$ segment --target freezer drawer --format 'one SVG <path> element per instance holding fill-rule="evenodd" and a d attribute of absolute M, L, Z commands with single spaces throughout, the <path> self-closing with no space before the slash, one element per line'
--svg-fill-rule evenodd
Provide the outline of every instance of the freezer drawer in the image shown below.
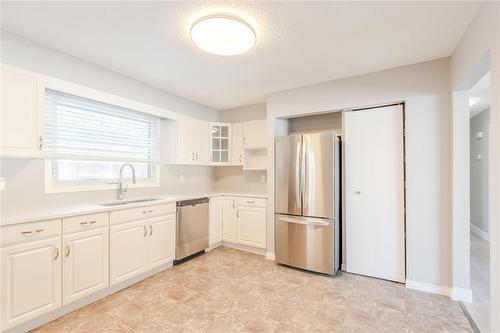
<path fill-rule="evenodd" d="M 276 262 L 303 269 L 332 275 L 336 273 L 338 269 L 338 231 L 338 223 L 333 220 L 276 214 Z"/>

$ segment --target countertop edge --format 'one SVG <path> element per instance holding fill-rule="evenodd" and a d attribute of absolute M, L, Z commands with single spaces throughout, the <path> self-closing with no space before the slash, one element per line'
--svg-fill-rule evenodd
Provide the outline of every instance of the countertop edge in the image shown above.
<path fill-rule="evenodd" d="M 184 194 L 176 196 L 151 196 L 154 198 L 158 198 L 158 200 L 138 203 L 133 203 L 121 206 L 101 206 L 101 204 L 83 204 L 70 206 L 69 208 L 55 208 L 51 211 L 36 212 L 24 214 L 17 216 L 12 216 L 2 217 L 0 227 L 25 223 L 66 218 L 75 216 L 108 212 L 132 208 L 148 206 L 160 204 L 174 203 L 178 201 L 186 200 L 203 197 L 231 196 L 236 197 L 246 197 L 267 199 L 267 194 L 245 193 L 217 192 L 212 193 L 188 194 Z M 131 198 L 131 200 L 136 200 L 142 198 Z"/>

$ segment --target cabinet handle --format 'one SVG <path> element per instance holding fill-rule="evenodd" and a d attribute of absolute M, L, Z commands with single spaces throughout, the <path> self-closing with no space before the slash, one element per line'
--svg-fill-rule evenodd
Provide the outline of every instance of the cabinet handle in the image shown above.
<path fill-rule="evenodd" d="M 143 226 L 144 230 L 144 237 L 148 236 L 147 235 L 147 229 L 145 225 Z"/>
<path fill-rule="evenodd" d="M 198 159 L 198 153 L 195 153 L 196 157 L 196 162 Z"/>
<path fill-rule="evenodd" d="M 70 247 L 68 243 L 66 246 L 66 257 L 68 257 L 70 253 Z"/>
<path fill-rule="evenodd" d="M 233 199 L 233 209 L 235 209 L 235 201 Z"/>
<path fill-rule="evenodd" d="M 194 162 L 195 158 L 195 154 L 196 153 L 192 152 L 192 159 Z"/>
<path fill-rule="evenodd" d="M 54 260 L 57 260 L 59 256 L 59 248 L 57 247 L 55 247 Z"/>
<path fill-rule="evenodd" d="M 245 201 L 249 204 L 253 204 L 256 202 L 254 201 Z"/>
<path fill-rule="evenodd" d="M 153 212 L 153 210 L 145 210 L 141 212 L 144 214 L 149 214 Z"/>
<path fill-rule="evenodd" d="M 25 236 L 28 236 L 32 234 L 34 232 L 32 231 L 22 231 L 21 234 Z"/>
<path fill-rule="evenodd" d="M 43 138 L 41 135 L 39 138 L 39 150 L 42 150 L 43 146 Z"/>
<path fill-rule="evenodd" d="M 149 227 L 150 228 L 150 232 L 149 235 L 152 236 L 153 232 L 153 228 L 151 224 Z"/>
<path fill-rule="evenodd" d="M 246 144 L 246 139 L 247 138 L 243 137 L 243 144 Z"/>
<path fill-rule="evenodd" d="M 239 209 L 237 212 L 237 218 L 241 217 L 239 215 Z"/>
<path fill-rule="evenodd" d="M 89 221 L 81 222 L 80 224 L 83 226 L 88 226 L 92 225 L 96 223 L 95 219 L 94 221 Z"/>
<path fill-rule="evenodd" d="M 242 154 L 240 154 L 239 157 L 239 161 L 242 162 Z"/>

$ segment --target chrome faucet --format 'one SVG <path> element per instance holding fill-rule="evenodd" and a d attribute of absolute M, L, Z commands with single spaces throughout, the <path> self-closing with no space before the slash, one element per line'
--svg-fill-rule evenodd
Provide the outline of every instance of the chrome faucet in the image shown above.
<path fill-rule="evenodd" d="M 133 184 L 136 184 L 136 181 L 135 170 L 132 164 L 128 163 L 126 163 L 121 166 L 119 173 L 118 185 L 117 194 L 117 199 L 121 200 L 123 197 L 128 188 L 128 184 L 123 185 L 123 169 L 127 166 L 131 167 L 132 173 L 132 178 Z"/>

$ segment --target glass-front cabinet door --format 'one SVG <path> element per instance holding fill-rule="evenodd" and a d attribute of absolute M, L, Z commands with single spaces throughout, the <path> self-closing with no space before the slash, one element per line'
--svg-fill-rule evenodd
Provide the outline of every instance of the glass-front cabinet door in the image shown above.
<path fill-rule="evenodd" d="M 230 164 L 231 160 L 231 123 L 211 123 L 210 129 L 211 133 L 211 149 L 210 160 L 212 164 Z"/>

